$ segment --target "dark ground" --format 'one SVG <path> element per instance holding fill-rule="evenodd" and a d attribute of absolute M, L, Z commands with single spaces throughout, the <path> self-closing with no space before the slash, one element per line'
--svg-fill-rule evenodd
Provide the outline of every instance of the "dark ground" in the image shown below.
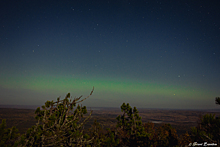
<path fill-rule="evenodd" d="M 172 110 L 152 109 L 138 109 L 139 113 L 139 114 L 142 118 L 142 122 L 145 123 L 149 121 L 154 122 L 156 127 L 164 123 L 170 123 L 172 127 L 176 129 L 177 130 L 177 134 L 180 135 L 186 132 L 187 131 L 189 132 L 191 127 L 192 127 L 196 126 L 200 115 L 205 115 L 203 114 L 209 113 L 216 114 L 216 116 L 220 116 L 220 112 L 209 111 L 195 110 Z M 8 127 L 16 126 L 19 130 L 19 133 L 24 134 L 27 129 L 36 124 L 35 116 L 34 112 L 36 110 L 32 109 L 10 108 L 0 108 L 0 121 L 2 121 L 2 119 L 6 119 L 7 128 Z M 112 127 L 117 123 L 116 118 L 118 115 L 122 115 L 122 113 L 119 108 L 91 108 L 91 110 L 93 110 L 92 116 L 85 126 L 85 129 L 90 128 L 95 119 L 104 127 L 102 128 L 108 128 Z M 87 108 L 89 114 L 90 108 Z"/>

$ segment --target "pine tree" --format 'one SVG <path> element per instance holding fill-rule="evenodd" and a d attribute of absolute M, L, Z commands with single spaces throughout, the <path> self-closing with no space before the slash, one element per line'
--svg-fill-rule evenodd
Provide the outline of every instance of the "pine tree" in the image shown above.
<path fill-rule="evenodd" d="M 136 107 L 134 107 L 133 111 L 128 102 L 127 105 L 124 102 L 121 107 L 121 111 L 123 112 L 123 115 L 120 116 L 120 114 L 116 119 L 118 120 L 117 125 L 118 133 L 118 138 L 120 138 L 120 143 L 121 145 L 130 146 L 134 146 L 132 147 L 139 146 L 146 146 L 149 142 L 149 138 L 150 134 L 146 132 L 141 120 L 141 118 L 138 114 L 138 111 Z M 120 133 L 120 137 L 119 135 Z"/>
<path fill-rule="evenodd" d="M 215 103 L 218 105 L 220 105 L 220 97 L 216 97 L 215 99 Z"/>
<path fill-rule="evenodd" d="M 162 147 L 174 147 L 178 146 L 178 135 L 176 134 L 176 130 L 173 128 L 172 127 L 170 124 L 165 124 L 157 128 L 155 139 L 156 145 Z"/>
<path fill-rule="evenodd" d="M 210 142 L 220 144 L 220 119 L 219 117 L 215 117 L 215 114 L 206 114 L 203 116 L 201 116 L 198 122 L 197 127 L 195 127 L 191 128 L 191 137 L 193 141 L 199 142 Z M 215 103 L 218 105 L 220 105 L 220 97 L 216 97 L 215 99 Z"/>
<path fill-rule="evenodd" d="M 92 110 L 88 117 L 84 119 L 83 115 L 87 113 L 87 110 L 85 106 L 83 107 L 78 105 L 74 111 L 75 104 L 83 101 L 91 96 L 94 90 L 94 86 L 93 89 L 88 97 L 84 98 L 85 99 L 80 100 L 81 96 L 71 101 L 69 92 L 66 96 L 62 101 L 59 97 L 56 102 L 48 101 L 42 106 L 41 110 L 39 106 L 35 111 L 36 117 L 34 117 L 38 120 L 37 124 L 28 130 L 26 134 L 22 135 L 19 141 L 20 146 L 86 146 L 94 140 L 95 136 L 91 137 L 87 134 L 84 133 L 84 129 L 83 127 L 90 117 L 92 113 Z"/>
<path fill-rule="evenodd" d="M 19 133 L 15 133 L 19 131 L 18 130 L 14 125 L 12 128 L 7 128 L 6 130 L 6 120 L 4 119 L 2 119 L 2 123 L 0 125 L 0 146 L 3 147 L 10 147 L 17 146 L 17 144 L 15 144 L 15 142 L 20 135 Z"/>

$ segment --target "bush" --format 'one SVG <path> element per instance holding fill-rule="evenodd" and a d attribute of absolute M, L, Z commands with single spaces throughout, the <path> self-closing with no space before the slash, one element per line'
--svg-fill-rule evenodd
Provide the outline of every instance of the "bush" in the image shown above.
<path fill-rule="evenodd" d="M 11 147 L 18 146 L 22 147 L 31 146 L 66 146 L 97 147 L 103 146 L 108 147 L 120 147 L 124 146 L 131 147 L 169 147 L 184 146 L 194 142 L 210 142 L 220 144 L 220 119 L 211 114 L 207 114 L 201 117 L 197 127 L 191 128 L 191 132 L 189 135 L 187 132 L 180 137 L 176 134 L 176 130 L 169 124 L 164 124 L 158 128 L 154 128 L 154 124 L 150 122 L 142 124 L 141 118 L 138 114 L 138 110 L 134 106 L 133 110 L 129 104 L 122 103 L 121 107 L 122 115 L 117 116 L 117 125 L 110 129 L 104 131 L 100 124 L 95 120 L 90 130 L 85 133 L 84 126 L 92 114 L 92 110 L 88 117 L 84 118 L 84 116 L 87 112 L 87 108 L 76 104 L 85 100 L 91 96 L 94 90 L 94 86 L 89 96 L 81 100 L 81 96 L 71 101 L 69 92 L 62 101 L 59 97 L 56 102 L 48 101 L 42 107 L 38 107 L 35 112 L 38 122 L 33 127 L 28 129 L 26 133 L 21 136 L 15 132 L 19 131 L 14 127 L 6 129 L 6 120 L 3 119 L 0 125 L 0 146 Z M 220 98 L 216 98 L 216 104 L 219 104 Z"/>
<path fill-rule="evenodd" d="M 195 127 L 191 128 L 191 137 L 194 142 L 210 142 L 219 144 L 220 142 L 220 119 L 216 118 L 214 114 L 207 114 L 203 116 L 201 116 L 199 121 L 197 127 Z"/>
<path fill-rule="evenodd" d="M 3 119 L 1 124 L 0 125 L 0 146 L 3 147 L 10 147 L 18 145 L 16 144 L 15 143 L 17 139 L 17 138 L 21 135 L 15 132 L 18 132 L 18 128 L 17 130 L 16 127 L 12 126 L 14 127 L 6 129 L 6 121 L 7 120 Z"/>
<path fill-rule="evenodd" d="M 51 101 L 47 101 L 42 108 L 38 107 L 35 112 L 38 123 L 27 131 L 20 139 L 19 142 L 22 146 L 86 146 L 94 140 L 95 136 L 91 137 L 87 134 L 84 134 L 84 125 L 90 117 L 92 112 L 90 114 L 87 118 L 83 119 L 83 115 L 87 113 L 87 110 L 85 106 L 83 107 L 78 105 L 74 111 L 75 104 L 81 102 L 91 96 L 94 90 L 94 86 L 93 89 L 88 97 L 87 97 L 80 101 L 81 96 L 71 101 L 69 92 L 66 96 L 62 101 L 59 97 L 56 102 Z"/>

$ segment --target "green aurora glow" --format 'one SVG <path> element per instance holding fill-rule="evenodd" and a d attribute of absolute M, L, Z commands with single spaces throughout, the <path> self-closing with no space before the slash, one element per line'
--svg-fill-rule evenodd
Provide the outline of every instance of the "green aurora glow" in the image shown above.
<path fill-rule="evenodd" d="M 178 86 L 177 85 L 159 84 L 149 82 L 139 81 L 134 81 L 126 79 L 102 78 L 88 78 L 77 76 L 49 76 L 43 75 L 45 76 L 21 77 L 11 77 L 5 78 L 7 77 L 1 79 L 2 87 L 14 90 L 18 90 L 22 89 L 31 90 L 38 92 L 52 92 L 56 91 L 56 93 L 64 93 L 74 91 L 85 93 L 89 93 L 94 85 L 96 95 L 107 93 L 110 93 L 116 97 L 119 95 L 146 96 L 163 96 L 172 98 L 186 99 L 184 100 L 188 99 L 195 98 L 193 99 L 202 98 L 205 96 L 211 95 L 211 92 L 202 89 L 198 89 L 190 87 Z"/>

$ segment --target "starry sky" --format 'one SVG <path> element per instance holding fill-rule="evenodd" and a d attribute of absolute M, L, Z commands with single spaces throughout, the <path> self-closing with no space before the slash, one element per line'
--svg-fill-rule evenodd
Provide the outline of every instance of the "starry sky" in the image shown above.
<path fill-rule="evenodd" d="M 197 109 L 205 109 L 220 108 L 215 105 L 215 97 L 220 96 L 220 14 L 219 8 L 220 4 L 218 0 L 209 1 L 205 0 L 172 0 L 168 1 L 146 0 L 61 0 L 24 0 L 20 1 L 12 0 L 1 0 L 0 9 L 0 105 L 42 105 L 48 100 L 56 100 L 59 96 L 63 97 L 70 92 L 73 98 L 81 95 L 85 97 L 90 94 L 94 85 L 94 94 L 82 104 L 88 107 L 120 107 L 124 102 L 139 108 Z"/>

